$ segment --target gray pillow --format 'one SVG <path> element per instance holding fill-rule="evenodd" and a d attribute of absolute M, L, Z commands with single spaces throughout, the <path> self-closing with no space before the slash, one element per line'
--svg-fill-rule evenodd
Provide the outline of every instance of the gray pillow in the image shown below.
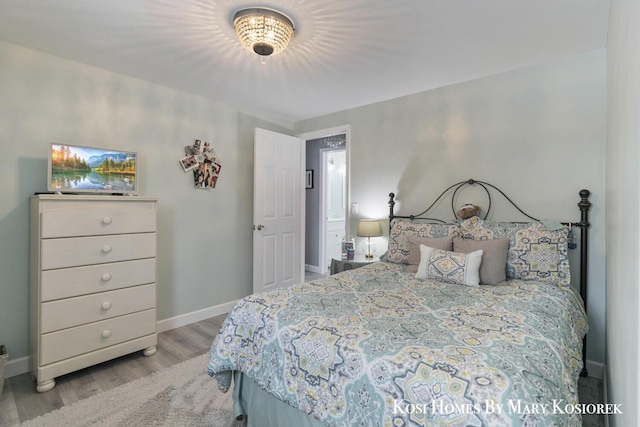
<path fill-rule="evenodd" d="M 482 261 L 480 268 L 480 284 L 496 284 L 506 280 L 506 266 L 510 240 L 506 238 L 479 240 L 466 239 L 455 237 L 453 240 L 453 251 L 458 252 L 469 253 L 478 250 L 483 250 Z"/>
<path fill-rule="evenodd" d="M 440 238 L 411 236 L 408 236 L 407 239 L 409 243 L 409 264 L 405 270 L 406 272 L 417 273 L 421 255 L 420 250 L 420 244 L 438 249 L 448 251 L 452 251 L 453 247 L 453 236 L 449 236 Z"/>

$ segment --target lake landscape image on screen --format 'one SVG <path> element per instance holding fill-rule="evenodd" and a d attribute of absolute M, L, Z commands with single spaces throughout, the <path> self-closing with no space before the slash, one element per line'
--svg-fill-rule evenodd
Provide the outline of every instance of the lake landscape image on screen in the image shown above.
<path fill-rule="evenodd" d="M 97 191 L 131 193 L 136 192 L 136 173 L 137 153 L 73 145 L 51 144 L 50 163 L 50 191 Z"/>

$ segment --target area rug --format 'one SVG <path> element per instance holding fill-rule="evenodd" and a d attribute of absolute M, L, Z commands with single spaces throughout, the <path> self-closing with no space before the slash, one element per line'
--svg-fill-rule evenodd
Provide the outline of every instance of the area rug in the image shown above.
<path fill-rule="evenodd" d="M 86 426 L 131 427 L 242 427 L 246 426 L 246 421 L 237 421 L 232 415 L 232 392 L 223 393 L 218 390 L 216 382 L 204 372 L 208 361 L 208 353 L 142 378 L 72 404 L 25 422 L 20 425 L 26 427 L 82 427 Z M 602 402 L 602 381 L 590 378 L 579 378 L 580 401 L 584 403 Z M 588 427 L 604 426 L 604 417 L 600 415 L 583 415 L 583 426 Z"/>
<path fill-rule="evenodd" d="M 247 424 L 235 420 L 232 411 L 232 393 L 223 393 L 218 390 L 216 382 L 205 372 L 209 354 L 205 354 L 142 378 L 72 404 L 25 422 L 21 426 L 31 427 L 42 426 L 110 426 L 134 427 L 153 426 L 178 426 L 239 427 Z"/>

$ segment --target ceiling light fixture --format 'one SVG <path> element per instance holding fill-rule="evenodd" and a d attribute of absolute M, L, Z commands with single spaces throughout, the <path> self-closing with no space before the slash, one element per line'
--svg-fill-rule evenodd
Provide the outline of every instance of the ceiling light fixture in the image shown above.
<path fill-rule="evenodd" d="M 246 49 L 263 57 L 279 54 L 284 51 L 292 38 L 295 28 L 292 20 L 280 12 L 271 9 L 259 8 L 250 8 L 238 11 L 235 15 L 233 21 L 233 26 L 241 43 Z"/>

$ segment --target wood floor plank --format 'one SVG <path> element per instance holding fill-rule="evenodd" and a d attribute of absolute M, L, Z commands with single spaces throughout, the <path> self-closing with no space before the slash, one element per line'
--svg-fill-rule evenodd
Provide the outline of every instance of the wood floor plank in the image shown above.
<path fill-rule="evenodd" d="M 12 394 L 16 405 L 19 418 L 21 422 L 27 419 L 30 419 L 64 406 L 64 404 L 60 397 L 58 392 L 55 388 L 47 393 L 37 393 L 35 390 L 35 385 L 28 374 L 24 374 L 17 377 L 12 378 L 12 390 Z"/>
<path fill-rule="evenodd" d="M 157 351 L 153 356 L 147 357 L 140 351 L 56 378 L 56 388 L 44 393 L 38 393 L 29 373 L 25 373 L 5 380 L 3 393 L 0 397 L 0 426 L 13 426 L 51 411 L 146 376 L 152 373 L 208 352 L 215 336 L 227 314 L 168 331 L 159 333 Z"/>
<path fill-rule="evenodd" d="M 91 369 L 90 372 L 101 392 L 107 391 L 119 386 L 127 383 L 130 380 L 122 370 L 118 369 L 117 365 L 111 364 L 103 365 Z"/>
<path fill-rule="evenodd" d="M 93 395 L 100 391 L 93 376 L 86 374 L 89 372 L 84 370 L 78 372 L 72 373 L 66 376 L 60 381 L 58 381 L 55 388 L 60 396 L 65 406 Z"/>
<path fill-rule="evenodd" d="M 16 405 L 15 399 L 5 398 L 0 397 L 0 425 L 3 426 L 7 425 L 8 426 L 14 425 L 19 423 L 19 417 Z M 13 395 L 11 382 L 9 378 L 4 384 L 3 393 L 9 395 Z"/>

